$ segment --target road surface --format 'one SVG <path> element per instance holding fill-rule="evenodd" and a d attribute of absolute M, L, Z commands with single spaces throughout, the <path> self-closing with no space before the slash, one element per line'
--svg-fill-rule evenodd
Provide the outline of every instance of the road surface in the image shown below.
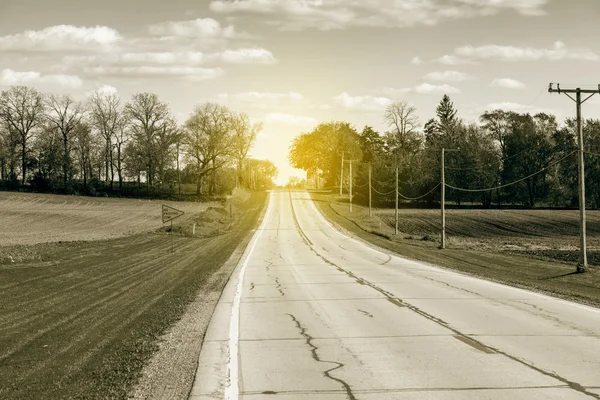
<path fill-rule="evenodd" d="M 358 399 L 363 400 L 416 399 L 600 399 L 600 310 L 474 278 L 397 257 L 352 238 L 334 228 L 317 210 L 307 192 L 271 192 L 267 212 L 223 294 L 207 331 L 190 399 L 286 399 Z"/>

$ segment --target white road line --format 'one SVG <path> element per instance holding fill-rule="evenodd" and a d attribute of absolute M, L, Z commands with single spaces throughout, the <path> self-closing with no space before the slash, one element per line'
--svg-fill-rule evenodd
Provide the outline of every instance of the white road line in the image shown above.
<path fill-rule="evenodd" d="M 400 260 L 416 262 L 427 268 L 453 275 L 457 275 L 471 280 L 475 280 L 489 285 L 494 286 L 511 289 L 520 293 L 525 293 L 546 300 L 553 300 L 563 304 L 567 305 L 587 311 L 595 313 L 600 313 L 600 309 L 584 305 L 566 300 L 527 290 L 496 282 L 490 281 L 453 271 L 451 271 L 429 264 L 413 260 L 406 259 L 371 246 L 376 246 L 371 244 L 367 245 L 345 234 L 331 224 L 316 207 L 314 202 L 311 198 L 311 204 L 317 215 L 324 223 L 338 234 L 367 248 L 376 252 L 387 255 Z"/>
<path fill-rule="evenodd" d="M 238 282 L 236 291 L 232 306 L 232 310 L 230 322 L 229 339 L 229 359 L 227 365 L 228 379 L 224 393 L 226 400 L 237 400 L 239 397 L 239 335 L 240 305 L 245 271 L 254 250 L 263 231 L 271 210 L 271 193 L 269 196 L 267 210 L 261 224 L 255 233 L 248 247 L 241 266 L 238 278 Z"/>

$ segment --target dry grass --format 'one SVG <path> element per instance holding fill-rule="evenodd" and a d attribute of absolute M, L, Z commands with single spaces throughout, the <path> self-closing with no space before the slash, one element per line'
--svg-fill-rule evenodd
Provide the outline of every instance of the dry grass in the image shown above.
<path fill-rule="evenodd" d="M 186 212 L 187 217 L 197 215 L 211 206 L 218 206 L 218 203 L 202 203 L 149 200 L 86 197 L 44 194 L 0 192 L 0 224 L 3 228 L 0 232 L 0 246 L 17 245 L 28 245 L 48 242 L 101 240 L 126 236 L 142 232 L 148 232 L 161 228 L 161 204 L 166 204 Z"/>
<path fill-rule="evenodd" d="M 334 222 L 358 236 L 407 258 L 422 261 L 480 277 L 585 303 L 600 306 L 600 269 L 594 266 L 600 265 L 600 211 L 589 211 L 588 236 L 590 246 L 588 260 L 592 266 L 589 272 L 584 274 L 574 274 L 575 266 L 578 261 L 578 220 L 576 211 L 540 210 L 449 210 L 447 215 L 448 249 L 439 250 L 440 215 L 438 210 L 401 210 L 399 217 L 400 235 L 394 235 L 394 210 L 377 210 L 372 217 L 368 217 L 368 210 L 356 205 L 353 212 L 349 213 L 347 200 L 327 192 L 312 192 L 311 196 L 325 215 Z"/>

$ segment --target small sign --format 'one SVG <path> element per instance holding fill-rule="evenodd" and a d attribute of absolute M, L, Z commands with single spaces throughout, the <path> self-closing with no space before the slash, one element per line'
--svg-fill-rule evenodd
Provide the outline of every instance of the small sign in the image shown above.
<path fill-rule="evenodd" d="M 174 219 L 184 215 L 184 212 L 163 204 L 162 207 L 162 222 L 165 223 L 173 220 Z"/>

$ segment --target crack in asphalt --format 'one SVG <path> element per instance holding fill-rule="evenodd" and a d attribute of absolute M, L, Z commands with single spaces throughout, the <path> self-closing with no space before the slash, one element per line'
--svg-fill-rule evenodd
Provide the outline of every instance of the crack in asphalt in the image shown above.
<path fill-rule="evenodd" d="M 300 335 L 305 339 L 305 343 L 309 346 L 311 353 L 312 358 L 316 361 L 322 363 L 334 364 L 335 366 L 323 372 L 324 376 L 330 379 L 339 383 L 343 386 L 347 396 L 351 400 L 358 400 L 353 393 L 351 388 L 348 383 L 341 379 L 335 377 L 331 375 L 332 372 L 341 368 L 344 367 L 344 364 L 336 361 L 332 361 L 324 360 L 320 358 L 317 352 L 319 348 L 311 342 L 315 339 L 307 333 L 307 328 L 304 327 L 294 315 L 288 313 L 287 315 L 292 319 L 296 326 L 300 331 Z"/>
<path fill-rule="evenodd" d="M 516 362 L 541 374 L 555 379 L 565 384 L 571 389 L 596 399 L 600 399 L 600 395 L 589 391 L 579 383 L 570 380 L 559 375 L 555 372 L 548 371 L 536 366 L 532 363 L 503 351 L 487 345 L 480 341 L 464 334 L 445 321 L 428 313 L 413 305 L 398 298 L 391 293 L 343 268 L 329 260 L 315 250 L 311 242 L 306 238 L 309 249 L 317 256 L 322 259 L 325 263 L 335 267 L 338 271 L 343 272 L 360 284 L 369 286 L 380 293 L 387 297 L 390 302 L 400 307 L 405 307 L 431 321 L 436 323 L 449 330 L 455 333 L 455 338 L 463 343 L 486 353 L 491 354 L 495 353 L 500 354 Z M 292 206 L 292 212 L 296 226 L 301 236 L 306 237 L 298 222 L 290 193 L 290 202 Z"/>
<path fill-rule="evenodd" d="M 374 318 L 374 316 L 370 313 L 364 310 L 360 309 L 358 309 L 358 311 L 371 318 Z"/>
<path fill-rule="evenodd" d="M 276 276 L 275 281 L 277 285 L 276 287 L 279 292 L 281 296 L 285 296 L 285 292 L 282 290 L 282 286 L 280 282 L 278 276 L 277 278 Z"/>

